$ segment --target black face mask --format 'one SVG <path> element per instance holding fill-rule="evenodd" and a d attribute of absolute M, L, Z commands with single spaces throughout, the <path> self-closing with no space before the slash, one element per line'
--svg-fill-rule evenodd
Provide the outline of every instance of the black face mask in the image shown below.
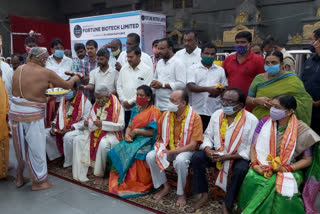
<path fill-rule="evenodd" d="M 316 51 L 314 46 L 312 44 L 311 46 L 310 44 L 309 49 L 312 53 L 315 53 Z"/>

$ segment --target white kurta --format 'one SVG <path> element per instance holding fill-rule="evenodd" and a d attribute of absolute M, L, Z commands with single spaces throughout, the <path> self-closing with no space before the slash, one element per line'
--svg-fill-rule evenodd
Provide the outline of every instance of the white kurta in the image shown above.
<path fill-rule="evenodd" d="M 79 181 L 84 182 L 88 181 L 87 174 L 89 165 L 94 168 L 94 175 L 101 177 L 104 175 L 106 164 L 107 154 L 113 147 L 119 143 L 119 141 L 115 136 L 114 132 L 118 131 L 122 131 L 124 128 L 124 112 L 122 106 L 121 108 L 119 118 L 117 124 L 109 121 L 102 121 L 102 130 L 107 131 L 107 135 L 102 138 L 99 145 L 96 155 L 96 162 L 91 161 L 90 156 L 90 132 L 86 130 L 83 134 L 75 137 L 73 147 L 73 165 L 72 170 L 74 179 Z"/>
<path fill-rule="evenodd" d="M 92 106 L 89 100 L 86 100 L 86 101 L 81 119 L 79 122 L 72 125 L 75 129 L 74 131 L 67 132 L 63 137 L 63 146 L 65 159 L 63 167 L 68 167 L 72 165 L 73 145 L 73 140 L 75 137 L 84 133 L 84 121 L 89 115 L 91 107 Z M 53 160 L 62 156 L 60 152 L 57 147 L 56 141 L 56 137 L 51 135 L 50 132 L 51 128 L 47 128 L 46 131 L 46 150 L 49 160 Z M 55 120 L 51 123 L 55 124 L 57 118 L 55 118 Z"/>

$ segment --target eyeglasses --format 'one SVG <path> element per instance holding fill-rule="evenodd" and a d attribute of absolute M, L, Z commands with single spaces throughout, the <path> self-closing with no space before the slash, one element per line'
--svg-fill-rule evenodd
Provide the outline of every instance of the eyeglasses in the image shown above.
<path fill-rule="evenodd" d="M 228 99 L 221 99 L 221 104 L 224 106 L 234 106 L 238 104 L 238 101 L 236 101 Z"/>

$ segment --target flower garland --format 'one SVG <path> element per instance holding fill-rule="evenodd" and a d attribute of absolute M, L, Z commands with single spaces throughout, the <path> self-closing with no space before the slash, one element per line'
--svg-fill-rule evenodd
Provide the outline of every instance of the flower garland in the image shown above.
<path fill-rule="evenodd" d="M 96 115 L 98 120 L 100 120 L 101 117 L 101 120 L 105 120 L 107 115 L 107 112 L 103 110 L 108 108 L 109 108 L 109 107 L 111 103 L 111 99 L 109 99 L 108 103 L 102 108 L 97 109 L 97 115 Z M 94 130 L 94 147 L 96 147 L 97 142 L 100 135 L 102 131 L 102 129 L 101 128 Z"/>
<path fill-rule="evenodd" d="M 67 125 L 68 125 L 73 113 L 74 107 L 73 107 L 75 103 L 77 96 L 75 96 L 72 101 L 70 105 L 69 109 L 66 116 L 67 116 L 66 120 L 68 121 L 66 121 Z"/>
<path fill-rule="evenodd" d="M 169 146 L 170 150 L 175 150 L 176 148 L 174 142 L 174 112 L 171 112 L 170 115 L 170 129 Z M 182 136 L 184 127 L 188 113 L 189 113 L 189 105 L 187 105 L 186 108 L 184 116 L 184 120 L 183 118 L 181 125 L 180 137 L 179 135 L 178 146 L 179 144 L 179 142 Z"/>
<path fill-rule="evenodd" d="M 228 122 L 227 118 L 225 116 L 224 119 L 222 121 L 220 129 L 220 134 L 223 141 L 225 140 L 225 136 L 227 128 Z M 234 123 L 237 123 L 242 115 L 242 111 L 239 111 L 236 116 L 235 121 L 234 119 Z M 216 166 L 218 170 L 220 170 L 222 166 L 222 163 L 220 162 L 216 162 Z"/>

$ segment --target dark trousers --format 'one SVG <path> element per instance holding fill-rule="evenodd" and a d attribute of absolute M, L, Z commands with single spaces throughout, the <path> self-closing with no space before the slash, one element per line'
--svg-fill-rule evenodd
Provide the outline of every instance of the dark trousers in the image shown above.
<path fill-rule="evenodd" d="M 205 151 L 198 151 L 193 154 L 191 161 L 193 172 L 193 176 L 192 180 L 193 184 L 193 190 L 194 194 L 203 193 L 208 192 L 208 183 L 206 175 L 206 168 L 215 165 L 207 156 Z M 242 183 L 246 175 L 249 168 L 249 161 L 241 159 L 238 159 L 233 162 L 230 179 L 228 183 L 226 195 L 224 201 L 226 206 L 228 210 L 232 210 L 233 203 L 234 203 Z"/>
<path fill-rule="evenodd" d="M 204 115 L 200 115 L 202 122 L 203 127 L 203 131 L 204 133 L 210 121 L 211 116 Z"/>
<path fill-rule="evenodd" d="M 125 111 L 125 127 L 124 131 L 126 131 L 127 126 L 128 127 L 131 115 L 131 110 L 129 111 Z"/>
<path fill-rule="evenodd" d="M 320 135 L 320 121 L 319 123 L 320 119 L 320 108 L 313 108 L 312 113 L 311 127 L 316 133 Z"/>

